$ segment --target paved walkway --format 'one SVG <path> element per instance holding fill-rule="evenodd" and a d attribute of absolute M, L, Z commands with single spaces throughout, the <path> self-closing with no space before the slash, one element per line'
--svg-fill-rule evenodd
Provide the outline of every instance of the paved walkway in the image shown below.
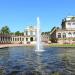
<path fill-rule="evenodd" d="M 0 48 L 10 47 L 21 46 L 27 46 L 32 47 L 30 46 L 35 46 L 35 44 L 31 45 L 33 44 L 0 44 Z M 43 44 L 43 46 L 48 46 L 48 44 Z"/>
<path fill-rule="evenodd" d="M 28 44 L 0 44 L 0 48 L 10 47 L 21 46 L 32 46 Z"/>

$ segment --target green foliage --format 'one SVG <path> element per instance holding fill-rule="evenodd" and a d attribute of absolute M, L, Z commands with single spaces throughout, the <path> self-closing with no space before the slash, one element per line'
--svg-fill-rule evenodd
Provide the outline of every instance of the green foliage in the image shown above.
<path fill-rule="evenodd" d="M 24 33 L 19 31 L 17 31 L 16 30 L 15 35 L 19 36 L 20 35 L 24 35 Z"/>
<path fill-rule="evenodd" d="M 19 31 L 14 32 L 10 32 L 10 30 L 8 26 L 3 26 L 0 31 L 0 34 L 9 34 L 14 35 L 14 34 L 18 36 L 20 35 L 24 35 L 24 33 Z"/>
<path fill-rule="evenodd" d="M 51 75 L 62 75 L 58 72 L 52 72 Z"/>
<path fill-rule="evenodd" d="M 2 26 L 0 33 L 3 34 L 10 34 L 10 30 L 8 26 L 4 26 L 3 28 Z"/>
<path fill-rule="evenodd" d="M 57 43 L 57 40 L 59 39 L 55 38 L 51 38 L 50 40 L 52 41 L 50 42 Z"/>
<path fill-rule="evenodd" d="M 15 34 L 16 35 L 20 35 L 20 31 L 16 31 Z"/>
<path fill-rule="evenodd" d="M 44 33 L 45 32 L 40 33 L 43 35 Z"/>
<path fill-rule="evenodd" d="M 24 35 L 24 32 L 20 32 L 21 35 Z"/>
<path fill-rule="evenodd" d="M 12 35 L 14 35 L 14 32 L 9 33 Z"/>

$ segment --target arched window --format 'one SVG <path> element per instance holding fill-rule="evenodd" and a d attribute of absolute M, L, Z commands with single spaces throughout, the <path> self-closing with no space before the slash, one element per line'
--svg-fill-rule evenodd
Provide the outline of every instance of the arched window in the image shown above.
<path fill-rule="evenodd" d="M 75 35 L 75 32 L 72 34 Z"/>
<path fill-rule="evenodd" d="M 70 31 L 68 34 L 71 35 L 72 35 Z"/>
<path fill-rule="evenodd" d="M 61 33 L 58 33 L 58 38 L 61 38 Z"/>
<path fill-rule="evenodd" d="M 33 37 L 32 38 L 31 36 L 30 41 L 33 41 Z"/>
<path fill-rule="evenodd" d="M 26 41 L 28 41 L 28 38 L 26 38 Z"/>
<path fill-rule="evenodd" d="M 70 32 L 68 34 L 70 38 L 72 35 L 72 33 Z"/>
<path fill-rule="evenodd" d="M 63 33 L 63 38 L 66 38 L 66 33 Z"/>
<path fill-rule="evenodd" d="M 67 33 L 70 34 L 71 34 L 71 32 Z"/>

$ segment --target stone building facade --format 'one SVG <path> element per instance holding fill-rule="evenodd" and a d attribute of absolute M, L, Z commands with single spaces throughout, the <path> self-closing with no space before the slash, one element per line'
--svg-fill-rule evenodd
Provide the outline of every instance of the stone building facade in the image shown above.
<path fill-rule="evenodd" d="M 14 35 L 9 34 L 11 35 L 7 34 L 9 35 L 4 34 L 0 34 L 0 44 L 10 43 L 15 44 L 13 43 L 17 44 L 15 43 L 22 44 L 35 44 L 36 42 L 36 37 L 37 31 L 37 27 L 33 26 L 30 26 L 26 27 L 24 31 L 24 35 L 18 35 L 12 34 Z"/>
<path fill-rule="evenodd" d="M 24 43 L 24 36 L 22 35 L 16 36 L 18 35 L 11 35 L 11 43 L 15 43 L 22 44 Z"/>
<path fill-rule="evenodd" d="M 41 37 L 42 42 L 46 43 L 50 43 L 50 32 L 42 32 Z"/>
<path fill-rule="evenodd" d="M 70 44 L 75 43 L 75 16 L 70 16 L 68 17 L 67 17 L 63 19 L 61 24 L 61 28 L 55 27 L 52 29 L 51 34 L 51 41 L 53 42 L 62 43 L 60 44 L 65 43 L 72 43 Z"/>
<path fill-rule="evenodd" d="M 24 43 L 24 36 L 20 35 L 19 36 L 15 35 L 5 34 L 0 34 L 0 44 L 8 44 L 13 43 L 11 44 L 15 43 L 14 44 L 18 43 L 19 44 Z"/>
<path fill-rule="evenodd" d="M 24 44 L 35 44 L 36 42 L 36 37 L 37 31 L 37 27 L 33 26 L 29 26 L 25 29 L 24 34 Z"/>
<path fill-rule="evenodd" d="M 11 43 L 11 35 L 7 34 L 0 34 L 0 44 L 4 44 L 9 43 L 7 44 Z"/>

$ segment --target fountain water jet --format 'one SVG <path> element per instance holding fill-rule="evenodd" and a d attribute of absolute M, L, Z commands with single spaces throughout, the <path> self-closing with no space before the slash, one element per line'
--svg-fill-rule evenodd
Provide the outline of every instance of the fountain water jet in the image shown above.
<path fill-rule="evenodd" d="M 36 50 L 34 51 L 40 52 L 44 51 L 42 48 L 41 36 L 40 25 L 40 21 L 38 16 L 37 18 L 37 32 L 36 37 L 37 41 L 36 42 Z"/>

